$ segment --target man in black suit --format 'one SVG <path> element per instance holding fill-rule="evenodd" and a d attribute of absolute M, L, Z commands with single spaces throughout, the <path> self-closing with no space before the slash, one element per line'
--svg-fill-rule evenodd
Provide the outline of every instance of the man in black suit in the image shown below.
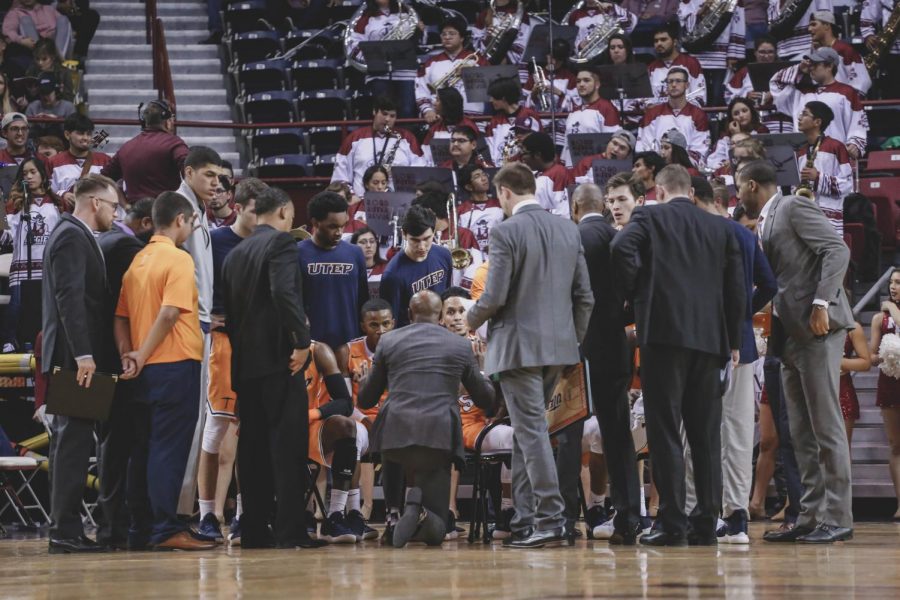
<path fill-rule="evenodd" d="M 624 302 L 614 284 L 610 254 L 610 245 L 617 232 L 604 218 L 605 205 L 603 191 L 594 184 L 586 183 L 577 188 L 572 199 L 573 217 L 578 224 L 595 303 L 581 350 L 588 361 L 594 412 L 599 423 L 607 468 L 610 474 L 612 499 L 615 510 L 614 532 L 610 539 L 611 544 L 635 545 L 640 527 L 640 491 L 634 444 L 630 429 L 630 410 L 627 393 L 631 372 L 630 359 L 626 344 Z M 630 186 L 633 176 L 630 172 L 612 177 L 607 184 L 607 190 Z"/>
<path fill-rule="evenodd" d="M 100 453 L 98 465 L 100 486 L 97 502 L 105 516 L 98 525 L 97 542 L 120 548 L 140 549 L 145 545 L 139 536 L 132 536 L 129 544 L 129 514 L 142 516 L 141 521 L 150 523 L 149 503 L 145 497 L 129 495 L 126 508 L 126 492 L 132 448 L 138 429 L 134 426 L 138 418 L 146 418 L 146 405 L 135 401 L 136 381 L 120 380 L 117 385 L 109 419 L 99 427 Z M 109 296 L 108 314 L 110 321 L 114 320 L 114 315 L 122 285 L 122 280 L 136 254 L 146 245 L 145 241 L 153 231 L 151 215 L 153 200 L 145 197 L 130 207 L 124 223 L 113 223 L 110 229 L 99 236 L 98 241 L 104 258 Z M 133 480 L 146 480 L 146 468 L 131 474 Z M 115 372 L 122 373 L 120 358 L 113 357 Z"/>
<path fill-rule="evenodd" d="M 118 200 L 114 182 L 103 176 L 89 175 L 75 185 L 75 207 L 72 214 L 65 214 L 51 235 L 44 256 L 44 273 L 42 297 L 43 317 L 43 344 L 42 371 L 47 374 L 55 367 L 76 371 L 78 385 L 90 387 L 95 371 L 109 372 L 115 368 L 115 350 L 112 344 L 112 323 L 109 317 L 107 283 L 103 257 L 93 231 L 107 231 L 112 224 Z M 51 422 L 52 444 L 50 455 L 51 506 L 50 553 L 88 552 L 105 550 L 105 546 L 99 545 L 85 536 L 81 518 L 81 504 L 89 461 L 94 449 L 94 421 L 55 414 Z"/>
<path fill-rule="evenodd" d="M 243 547 L 317 547 L 325 543 L 308 538 L 303 500 L 308 484 L 306 464 L 308 443 L 308 400 L 303 372 L 309 364 L 310 332 L 302 301 L 302 288 L 296 243 L 289 233 L 294 217 L 293 203 L 284 191 L 271 187 L 257 196 L 254 210 L 258 218 L 256 230 L 229 253 L 223 266 L 223 285 L 227 329 L 232 348 L 232 382 L 237 395 L 241 429 L 238 457 L 243 507 L 241 522 Z M 277 502 L 273 541 L 267 529 L 276 498 Z"/>
<path fill-rule="evenodd" d="M 727 221 L 699 209 L 690 201 L 691 180 L 686 168 L 674 164 L 662 169 L 655 182 L 660 205 L 635 209 L 630 222 L 612 242 L 613 266 L 617 284 L 634 310 L 641 355 L 643 393 L 654 480 L 660 493 L 659 526 L 640 539 L 642 544 L 662 546 L 711 545 L 716 543 L 715 526 L 722 502 L 721 437 L 722 394 L 724 390 L 721 374 L 729 359 L 737 362 L 746 298 L 740 247 Z M 691 516 L 692 534 L 688 540 L 685 507 L 685 470 L 680 430 L 682 422 L 691 448 L 697 495 L 697 508 Z"/>

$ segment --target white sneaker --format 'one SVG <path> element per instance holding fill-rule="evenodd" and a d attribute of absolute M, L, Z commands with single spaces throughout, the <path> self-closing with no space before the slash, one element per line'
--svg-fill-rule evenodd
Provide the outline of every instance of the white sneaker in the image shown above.
<path fill-rule="evenodd" d="M 594 539 L 603 540 L 609 540 L 614 531 L 614 519 L 610 519 L 594 527 L 592 531 L 592 535 Z"/>
<path fill-rule="evenodd" d="M 746 545 L 750 543 L 750 538 L 746 532 L 740 532 L 733 534 L 727 534 L 719 538 L 719 542 L 721 543 L 737 545 Z"/>

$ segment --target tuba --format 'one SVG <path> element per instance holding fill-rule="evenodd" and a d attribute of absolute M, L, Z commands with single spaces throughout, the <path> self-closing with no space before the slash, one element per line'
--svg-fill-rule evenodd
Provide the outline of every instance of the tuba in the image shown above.
<path fill-rule="evenodd" d="M 449 223 L 450 234 L 449 247 L 453 268 L 460 270 L 465 269 L 471 265 L 473 259 L 469 251 L 460 247 L 459 238 L 458 216 L 457 211 L 455 194 L 450 193 L 447 202 L 447 211 Z"/>
<path fill-rule="evenodd" d="M 582 46 L 575 49 L 575 54 L 570 60 L 574 63 L 579 65 L 589 63 L 607 49 L 610 37 L 615 34 L 623 35 L 625 33 L 615 15 L 607 15 L 600 24 L 593 29 L 584 40 Z M 567 23 L 572 13 L 585 7 L 590 0 L 579 0 L 562 19 L 561 23 Z"/>
<path fill-rule="evenodd" d="M 799 184 L 795 192 L 796 195 L 815 201 L 815 183 L 816 182 L 804 179 Z M 822 141 L 823 136 L 820 135 L 815 144 L 809 148 L 805 165 L 805 168 L 810 168 L 814 167 L 815 159 Z"/>
<path fill-rule="evenodd" d="M 777 40 L 781 41 L 791 36 L 795 27 L 800 21 L 808 9 L 813 0 L 789 0 L 780 7 L 778 16 L 769 23 L 769 34 Z"/>
<path fill-rule="evenodd" d="M 420 19 L 416 11 L 410 6 L 406 6 L 402 1 L 398 0 L 398 22 L 382 40 L 387 41 L 397 41 L 413 38 L 416 34 Z M 353 15 L 343 33 L 343 43 L 348 65 L 362 72 L 366 72 L 368 67 L 363 56 L 353 44 L 352 35 L 359 21 L 368 8 L 367 2 L 363 2 L 360 7 Z"/>
<path fill-rule="evenodd" d="M 897 36 L 900 25 L 900 3 L 896 3 L 891 13 L 888 21 L 876 38 L 877 46 L 864 57 L 864 63 L 870 74 L 874 77 L 876 73 L 879 62 L 883 53 L 890 48 Z"/>
<path fill-rule="evenodd" d="M 462 60 L 435 83 L 426 85 L 431 93 L 435 93 L 439 90 L 449 87 L 455 87 L 462 79 L 461 71 L 465 68 L 478 66 L 480 56 L 478 52 L 474 53 Z"/>
<path fill-rule="evenodd" d="M 517 10 L 515 14 L 501 13 L 497 11 L 496 0 L 489 0 L 492 17 L 492 22 L 485 32 L 483 52 L 487 61 L 493 65 L 498 65 L 503 61 L 519 33 L 524 16 L 524 0 L 517 0 Z"/>
<path fill-rule="evenodd" d="M 716 41 L 731 21 L 739 0 L 706 0 L 698 12 L 692 29 L 686 32 L 683 38 L 682 45 L 688 52 L 698 52 L 709 49 L 710 44 Z"/>

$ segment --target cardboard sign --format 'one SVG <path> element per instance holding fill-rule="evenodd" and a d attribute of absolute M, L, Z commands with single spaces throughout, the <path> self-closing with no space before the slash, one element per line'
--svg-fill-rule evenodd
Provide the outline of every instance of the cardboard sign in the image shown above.
<path fill-rule="evenodd" d="M 406 212 L 414 199 L 414 193 L 398 192 L 369 192 L 365 193 L 366 224 L 380 237 L 389 237 L 393 235 L 393 227 L 392 220 L 396 215 L 398 224 L 402 222 Z"/>

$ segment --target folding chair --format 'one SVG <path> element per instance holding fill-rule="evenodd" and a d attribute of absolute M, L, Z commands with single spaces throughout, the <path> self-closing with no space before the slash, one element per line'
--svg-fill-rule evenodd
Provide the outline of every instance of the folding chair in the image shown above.
<path fill-rule="evenodd" d="M 309 486 L 304 497 L 303 506 L 304 511 L 308 505 L 311 499 L 314 499 L 315 507 L 323 516 L 323 518 L 327 518 L 327 509 L 322 495 L 319 490 L 317 483 L 319 477 L 323 470 L 323 466 L 313 461 L 308 461 L 307 466 L 309 477 Z M 315 514 L 315 510 L 312 512 Z"/>
<path fill-rule="evenodd" d="M 485 453 L 481 450 L 484 439 L 491 430 L 501 424 L 510 425 L 508 417 L 492 423 L 484 428 L 477 437 L 474 450 L 467 458 L 467 462 L 471 461 L 475 468 L 475 474 L 472 491 L 473 514 L 467 539 L 468 543 L 474 543 L 481 535 L 482 543 L 487 544 L 491 543 L 491 536 L 488 520 L 488 478 L 495 473 L 498 478 L 500 465 L 511 461 L 511 451 Z M 496 492 L 498 487 L 494 485 L 494 492 L 493 497 L 495 514 L 499 514 L 499 504 Z"/>
<path fill-rule="evenodd" d="M 292 91 L 273 91 L 254 94 L 252 94 L 244 101 L 243 108 L 245 121 L 249 123 L 284 122 L 295 122 L 294 102 L 296 93 Z"/>
<path fill-rule="evenodd" d="M 281 41 L 277 32 L 269 30 L 262 30 L 235 34 L 229 43 L 233 64 L 243 64 L 253 61 L 263 60 L 277 52 L 281 49 Z"/>
<path fill-rule="evenodd" d="M 299 177 L 309 176 L 312 171 L 313 158 L 309 155 L 299 154 L 289 155 L 275 156 L 262 159 L 257 166 L 257 177 L 264 178 Z"/>
<path fill-rule="evenodd" d="M 320 59 L 316 60 L 299 60 L 294 62 L 290 70 L 294 90 L 305 91 L 330 88 L 339 89 L 342 83 L 342 60 L 336 59 Z"/>
<path fill-rule="evenodd" d="M 313 166 L 313 175 L 316 177 L 331 177 L 333 174 L 334 165 L 336 161 L 336 157 L 335 153 L 330 155 L 323 155 L 317 156 L 316 160 Z"/>
<path fill-rule="evenodd" d="M 298 103 L 298 112 L 303 121 L 340 121 L 346 119 L 348 104 L 348 92 L 344 90 L 315 90 L 301 93 Z"/>
<path fill-rule="evenodd" d="M 224 8 L 224 22 L 227 32 L 232 33 L 242 33 L 251 31 L 258 28 L 258 20 L 267 16 L 266 4 L 265 0 L 249 0 L 230 4 Z"/>
<path fill-rule="evenodd" d="M 307 152 L 304 132 L 298 128 L 271 128 L 258 130 L 250 139 L 254 156 L 257 160 L 273 156 L 291 154 L 301 154 Z"/>
<path fill-rule="evenodd" d="M 276 90 L 287 90 L 288 76 L 288 62 L 283 59 L 269 59 L 244 64 L 240 66 L 239 77 L 240 88 L 243 94 L 251 94 Z"/>
<path fill-rule="evenodd" d="M 7 501 L 0 510 L 0 517 L 9 507 L 13 510 L 22 524 L 27 527 L 36 528 L 43 524 L 50 524 L 50 518 L 33 489 L 31 483 L 41 467 L 41 461 L 31 457 L 0 457 L 0 488 Z M 43 520 L 39 523 L 35 523 L 29 511 L 37 511 Z M 26 505 L 22 498 L 23 494 L 27 494 L 26 501 L 31 503 Z"/>
<path fill-rule="evenodd" d="M 325 155 L 338 153 L 344 138 L 342 128 L 335 126 L 310 128 L 307 135 L 311 151 L 314 155 Z"/>

